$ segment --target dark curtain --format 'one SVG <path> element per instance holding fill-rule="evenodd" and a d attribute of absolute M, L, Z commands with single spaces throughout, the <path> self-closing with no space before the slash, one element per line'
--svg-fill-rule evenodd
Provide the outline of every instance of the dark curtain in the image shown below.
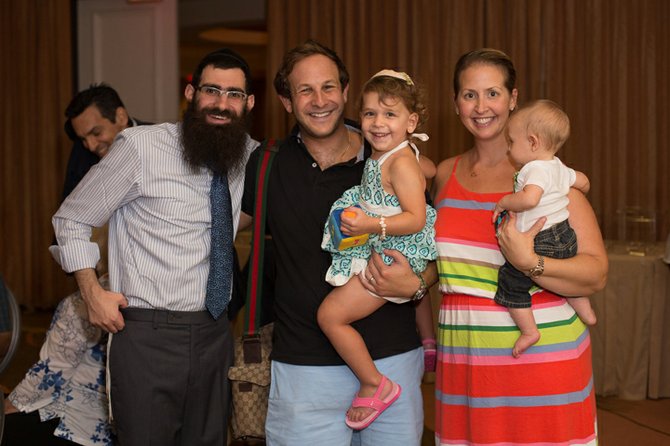
<path fill-rule="evenodd" d="M 436 162 L 462 152 L 470 147 L 471 139 L 454 114 L 452 80 L 453 66 L 462 53 L 483 46 L 499 48 L 511 55 L 517 69 L 520 102 L 547 97 L 560 104 L 571 118 L 572 135 L 558 156 L 568 164 L 587 173 L 593 186 L 589 196 L 607 238 L 617 238 L 617 209 L 633 205 L 657 211 L 657 239 L 665 239 L 670 229 L 670 160 L 668 138 L 670 112 L 665 103 L 670 95 L 669 69 L 670 37 L 665 28 L 670 16 L 670 2 L 662 0 L 475 0 L 274 0 L 268 3 L 269 60 L 268 73 L 275 73 L 285 51 L 308 38 L 314 38 L 336 50 L 350 70 L 351 82 L 347 116 L 356 118 L 354 106 L 361 85 L 377 70 L 389 67 L 407 71 L 427 88 L 430 99 L 427 131 L 431 139 L 421 150 Z M 268 135 L 283 136 L 292 123 L 278 101 L 270 100 L 266 118 Z M 269 85 L 268 98 L 276 97 Z"/>
<path fill-rule="evenodd" d="M 451 75 L 459 54 L 484 45 L 502 49 L 516 61 L 520 101 L 549 97 L 563 106 L 571 118 L 572 136 L 559 155 L 565 162 L 589 174 L 593 186 L 589 196 L 607 238 L 617 238 L 616 210 L 628 204 L 657 210 L 657 239 L 665 239 L 670 229 L 670 152 L 669 143 L 670 112 L 666 104 L 670 95 L 670 35 L 665 28 L 670 16 L 670 2 L 661 0 L 371 0 L 273 0 L 267 2 L 268 34 L 266 136 L 284 137 L 292 122 L 276 99 L 271 81 L 285 51 L 311 36 L 336 49 L 352 72 L 347 116 L 356 118 L 354 107 L 362 83 L 381 68 L 391 67 L 408 72 L 428 89 L 431 116 L 426 129 L 432 139 L 421 147 L 436 162 L 469 149 L 472 140 L 454 115 Z M 70 144 L 63 131 L 63 110 L 72 96 L 71 5 L 69 0 L 0 1 L 2 120 L 0 152 L 0 272 L 21 303 L 33 307 L 51 307 L 76 287 L 46 251 L 53 238 L 50 219 L 57 208 Z"/>
<path fill-rule="evenodd" d="M 70 5 L 69 0 L 20 0 L 0 2 L 0 51 L 3 61 L 0 70 L 2 121 L 0 152 L 0 253 L 0 271 L 19 302 L 30 307 L 51 307 L 74 288 L 74 284 L 53 260 L 48 252 L 53 236 L 51 218 L 59 203 L 66 161 L 71 144 L 63 131 L 63 111 L 72 96 Z"/>

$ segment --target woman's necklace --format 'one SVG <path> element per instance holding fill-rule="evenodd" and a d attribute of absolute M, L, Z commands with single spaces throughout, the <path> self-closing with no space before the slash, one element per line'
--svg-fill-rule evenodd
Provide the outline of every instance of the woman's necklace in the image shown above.
<path fill-rule="evenodd" d="M 473 178 L 475 178 L 481 175 L 485 175 L 492 170 L 496 169 L 497 164 L 491 165 L 487 165 L 483 163 L 480 163 L 480 165 L 476 167 L 473 163 L 469 168 L 469 176 Z"/>
<path fill-rule="evenodd" d="M 470 177 L 474 178 L 478 176 L 478 174 L 476 170 L 475 169 L 475 164 L 471 159 L 470 168 Z"/>

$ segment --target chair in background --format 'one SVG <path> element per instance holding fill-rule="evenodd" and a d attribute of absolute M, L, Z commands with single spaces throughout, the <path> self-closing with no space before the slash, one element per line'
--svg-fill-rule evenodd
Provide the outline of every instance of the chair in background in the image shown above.
<path fill-rule="evenodd" d="M 17 350 L 21 331 L 21 319 L 19 306 L 13 294 L 5 284 L 1 276 L 0 277 L 0 374 L 7 368 Z M 4 429 L 4 392 L 0 391 L 0 441 L 2 440 Z"/>

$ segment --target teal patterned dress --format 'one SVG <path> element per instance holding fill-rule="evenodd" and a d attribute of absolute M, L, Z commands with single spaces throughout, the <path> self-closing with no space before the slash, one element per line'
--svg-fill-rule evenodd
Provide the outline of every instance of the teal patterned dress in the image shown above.
<path fill-rule="evenodd" d="M 326 281 L 335 286 L 340 286 L 346 283 L 352 276 L 365 270 L 372 249 L 381 254 L 385 263 L 391 264 L 393 259 L 383 254 L 383 249 L 392 249 L 401 252 L 407 259 L 415 272 L 422 272 L 430 261 L 435 260 L 437 254 L 436 250 L 434 225 L 437 212 L 430 206 L 426 204 L 426 224 L 420 232 L 406 235 L 388 235 L 382 241 L 379 234 L 371 234 L 366 244 L 339 251 L 331 240 L 327 221 L 325 225 L 321 248 L 332 254 L 332 263 L 326 274 Z M 381 180 L 381 167 L 385 160 L 394 153 L 410 145 L 415 152 L 418 160 L 418 151 L 414 145 L 405 140 L 400 145 L 383 155 L 378 160 L 368 159 L 365 166 L 361 184 L 348 189 L 331 207 L 331 212 L 358 204 L 368 215 L 390 217 L 402 212 L 397 196 L 387 193 L 383 188 Z M 387 298 L 398 303 L 406 303 L 407 299 Z"/>

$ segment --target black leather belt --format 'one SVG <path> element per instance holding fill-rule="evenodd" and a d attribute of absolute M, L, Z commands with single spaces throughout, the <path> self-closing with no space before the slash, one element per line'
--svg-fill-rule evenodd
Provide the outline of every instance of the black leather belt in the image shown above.
<path fill-rule="evenodd" d="M 208 311 L 198 311 L 194 312 L 180 311 L 158 310 L 135 308 L 126 308 L 120 310 L 124 318 L 131 321 L 148 322 L 170 324 L 182 324 L 189 325 L 209 323 L 214 319 Z M 225 311 L 220 318 L 227 317 Z"/>

